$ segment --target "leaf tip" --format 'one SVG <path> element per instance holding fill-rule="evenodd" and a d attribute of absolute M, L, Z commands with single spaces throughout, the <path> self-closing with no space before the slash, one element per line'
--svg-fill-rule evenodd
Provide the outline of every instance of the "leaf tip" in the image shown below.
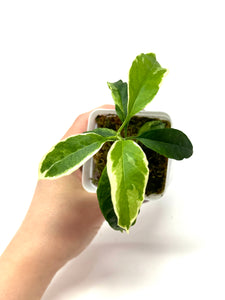
<path fill-rule="evenodd" d="M 126 231 L 127 234 L 129 234 L 130 225 L 123 225 L 119 224 L 119 223 L 118 221 L 118 225 L 121 229 L 121 232 Z"/>
<path fill-rule="evenodd" d="M 162 84 L 165 77 L 169 74 L 169 70 L 165 68 L 162 68 L 162 69 L 164 73 L 163 72 L 161 83 L 160 81 L 159 86 L 160 88 Z"/>

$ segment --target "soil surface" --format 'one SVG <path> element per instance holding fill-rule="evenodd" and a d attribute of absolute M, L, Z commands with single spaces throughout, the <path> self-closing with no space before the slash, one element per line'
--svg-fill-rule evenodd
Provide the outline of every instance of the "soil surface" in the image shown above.
<path fill-rule="evenodd" d="M 149 163 L 149 177 L 145 192 L 148 197 L 151 194 L 160 194 L 164 192 L 167 171 L 168 159 L 152 150 L 144 146 L 142 143 L 138 142 L 138 143 L 145 153 Z M 106 164 L 107 154 L 112 144 L 111 142 L 106 142 L 97 154 L 93 157 L 94 167 L 92 182 L 97 185 L 100 178 L 102 172 Z M 117 131 L 121 127 L 121 122 L 117 115 L 113 114 L 109 114 L 107 115 L 100 115 L 96 117 L 97 127 L 102 128 L 109 128 Z M 131 118 L 127 131 L 127 136 L 135 136 L 144 123 L 155 120 L 159 120 L 160 119 L 152 118 L 135 116 Z M 167 128 L 171 128 L 171 123 L 165 120 L 161 120 Z"/>

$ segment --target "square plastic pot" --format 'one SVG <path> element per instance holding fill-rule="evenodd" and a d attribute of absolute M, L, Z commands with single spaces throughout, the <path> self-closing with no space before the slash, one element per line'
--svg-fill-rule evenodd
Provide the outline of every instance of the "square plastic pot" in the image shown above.
<path fill-rule="evenodd" d="M 85 190 L 91 193 L 96 193 L 97 187 L 96 185 L 92 183 L 93 173 L 93 158 L 92 158 L 86 162 L 83 166 L 82 173 L 82 184 Z M 87 131 L 93 130 L 93 129 L 97 128 L 97 125 L 95 120 L 98 115 L 101 115 L 116 114 L 116 111 L 111 109 L 96 109 L 91 113 L 89 117 Z M 171 123 L 171 119 L 169 115 L 163 112 L 142 111 L 135 115 L 138 116 L 152 118 L 168 121 Z M 152 194 L 148 196 L 145 196 L 145 200 L 155 200 L 161 198 L 165 192 L 168 186 L 171 163 L 170 159 L 168 159 L 166 182 L 164 190 L 161 194 Z"/>

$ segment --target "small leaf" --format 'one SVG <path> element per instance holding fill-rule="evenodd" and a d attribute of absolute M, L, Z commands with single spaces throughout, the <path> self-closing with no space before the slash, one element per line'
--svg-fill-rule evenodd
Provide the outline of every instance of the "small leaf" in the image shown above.
<path fill-rule="evenodd" d="M 142 133 L 142 134 L 136 137 L 137 140 L 141 142 L 147 147 L 159 153 L 160 154 L 172 159 L 181 160 L 187 158 L 191 156 L 193 152 L 193 147 L 190 140 L 188 138 L 184 133 L 176 129 L 170 128 L 165 128 L 163 129 L 157 129 Z"/>
<path fill-rule="evenodd" d="M 140 135 L 145 132 L 151 130 L 156 129 L 160 129 L 165 128 L 166 124 L 163 122 L 159 120 L 153 120 L 155 121 L 150 121 L 145 123 L 140 129 L 138 133 L 138 135 Z"/>
<path fill-rule="evenodd" d="M 109 179 L 107 173 L 107 168 L 105 167 L 98 183 L 97 194 L 98 199 L 100 208 L 104 217 L 109 224 L 114 230 L 118 230 L 123 231 L 123 229 L 117 225 L 118 221 L 118 219 L 114 211 L 114 210 L 111 198 L 111 189 Z"/>
<path fill-rule="evenodd" d="M 117 132 L 111 129 L 105 128 L 97 128 L 95 129 L 91 130 L 93 131 L 88 131 L 85 133 L 95 133 L 104 137 L 115 137 L 117 134 Z"/>
<path fill-rule="evenodd" d="M 148 162 L 144 153 L 140 147 L 134 142 L 130 140 L 119 140 L 114 143 L 108 152 L 107 161 L 107 170 L 111 188 L 111 194 L 113 206 L 118 219 L 118 225 L 128 231 L 130 227 L 136 219 L 141 205 L 144 199 L 145 191 L 149 173 L 148 168 Z"/>
<path fill-rule="evenodd" d="M 127 103 L 128 99 L 127 90 L 127 83 L 121 80 L 118 81 L 113 83 L 107 82 L 108 86 L 110 89 L 112 93 L 112 96 L 114 100 L 117 114 L 122 122 L 124 121 L 127 115 Z"/>
<path fill-rule="evenodd" d="M 73 136 L 61 141 L 56 145 L 45 155 L 40 164 L 39 171 L 39 178 L 55 178 L 63 176 L 70 174 L 76 170 L 95 154 L 102 146 L 107 140 L 107 138 L 94 133 L 86 133 Z"/>
<path fill-rule="evenodd" d="M 155 54 L 151 53 L 147 54 L 139 54 L 133 62 L 131 68 L 129 72 L 128 93 L 129 96 L 128 101 L 128 115 L 130 119 L 134 115 L 140 111 L 145 108 L 145 107 L 154 97 L 159 90 L 159 86 L 165 73 L 167 70 L 161 67 L 159 63 L 157 62 Z"/>

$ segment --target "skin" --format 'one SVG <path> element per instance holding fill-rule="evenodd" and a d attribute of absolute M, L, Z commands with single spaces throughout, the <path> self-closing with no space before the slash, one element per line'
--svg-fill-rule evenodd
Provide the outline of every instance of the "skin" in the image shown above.
<path fill-rule="evenodd" d="M 25 217 L 20 227 L 10 243 L 0 258 L 0 300 L 35 300 L 40 299 L 57 271 L 70 260 L 78 255 L 86 248 L 95 236 L 102 224 L 104 220 L 98 205 L 96 194 L 89 194 L 82 188 L 81 181 L 81 169 L 68 176 L 53 180 L 39 180 L 37 184 L 31 204 Z M 63 139 L 75 134 L 86 131 L 88 118 L 90 112 L 82 114 L 78 117 L 63 137 Z M 111 105 L 105 105 L 100 108 L 115 108 Z"/>

